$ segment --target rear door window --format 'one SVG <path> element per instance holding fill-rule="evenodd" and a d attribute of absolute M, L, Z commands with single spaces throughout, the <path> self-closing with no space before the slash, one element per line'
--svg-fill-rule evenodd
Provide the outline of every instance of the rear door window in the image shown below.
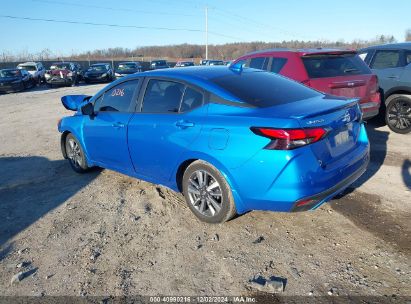
<path fill-rule="evenodd" d="M 328 54 L 324 55 L 315 55 L 302 57 L 303 62 L 308 74 L 310 78 L 323 78 L 330 77 L 345 76 L 367 74 L 371 74 L 371 71 L 365 63 L 355 54 L 347 54 L 331 55 Z"/>
<path fill-rule="evenodd" d="M 96 112 L 128 112 L 132 111 L 133 106 L 133 99 L 134 93 L 138 85 L 138 79 L 125 82 L 113 87 L 107 91 L 100 97 L 96 101 L 94 107 Z"/>
<path fill-rule="evenodd" d="M 180 109 L 180 112 L 185 112 L 190 111 L 202 105 L 203 103 L 203 93 L 197 90 L 190 87 L 187 87 L 185 90 Z"/>
<path fill-rule="evenodd" d="M 269 71 L 275 73 L 279 73 L 284 66 L 286 64 L 287 60 L 286 58 L 277 58 L 273 57 L 271 63 L 271 65 Z"/>
<path fill-rule="evenodd" d="M 247 67 L 256 69 L 265 70 L 267 69 L 268 61 L 269 63 L 269 58 L 267 57 L 258 57 L 254 58 L 251 58 Z"/>
<path fill-rule="evenodd" d="M 400 55 L 399 51 L 392 50 L 378 50 L 380 51 L 376 51 L 376 53 L 371 64 L 371 68 L 375 69 L 379 69 L 394 68 L 399 66 L 399 63 Z"/>
<path fill-rule="evenodd" d="M 182 97 L 184 90 L 184 85 L 180 83 L 164 80 L 150 79 L 146 89 L 142 107 L 142 112 L 147 113 L 177 113 L 179 110 Z"/>

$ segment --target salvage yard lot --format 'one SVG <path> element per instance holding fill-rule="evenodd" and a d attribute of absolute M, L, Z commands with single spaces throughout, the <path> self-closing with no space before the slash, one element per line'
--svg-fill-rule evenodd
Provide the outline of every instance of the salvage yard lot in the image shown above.
<path fill-rule="evenodd" d="M 198 221 L 190 211 L 180 195 L 163 188 L 107 170 L 97 170 L 85 175 L 75 174 L 61 155 L 57 121 L 61 116 L 73 114 L 61 106 L 60 97 L 71 94 L 95 94 L 103 85 L 56 89 L 37 88 L 28 92 L 0 95 L 0 245 L 0 290 L 6 295 L 246 295 L 257 292 L 248 285 L 253 277 L 279 277 L 286 280 L 284 295 L 411 295 L 411 135 L 392 134 L 387 127 L 368 123 L 367 128 L 371 143 L 371 162 L 366 173 L 349 192 L 314 212 L 290 214 L 265 212 L 250 212 L 222 225 L 209 225 Z M 23 271 L 29 271 L 25 279 L 11 284 L 12 277 L 22 269 L 15 266 L 26 261 Z"/>

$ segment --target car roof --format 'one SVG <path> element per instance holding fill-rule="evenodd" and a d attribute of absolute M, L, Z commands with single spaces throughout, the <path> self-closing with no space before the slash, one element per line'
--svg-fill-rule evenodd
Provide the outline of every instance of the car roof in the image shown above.
<path fill-rule="evenodd" d="M 387 44 L 371 46 L 364 48 L 363 47 L 360 51 L 372 49 L 402 49 L 411 50 L 411 42 L 402 42 L 404 43 L 399 43 Z"/>
<path fill-rule="evenodd" d="M 18 70 L 20 69 L 12 68 L 6 68 L 4 69 L 0 69 L 0 71 L 13 71 Z"/>
<path fill-rule="evenodd" d="M 130 61 L 126 62 L 121 62 L 118 64 L 136 64 L 139 62 L 135 62 Z"/>
<path fill-rule="evenodd" d="M 94 64 L 89 65 L 91 66 L 96 66 L 109 65 L 109 63 L 98 63 Z"/>
<path fill-rule="evenodd" d="M 37 65 L 37 63 L 35 62 L 23 62 L 25 63 L 20 63 L 19 66 L 30 65 Z"/>
<path fill-rule="evenodd" d="M 271 48 L 273 49 L 268 49 L 256 51 L 254 52 L 248 53 L 243 56 L 248 56 L 250 55 L 271 53 L 280 52 L 290 52 L 298 54 L 302 56 L 311 55 L 332 54 L 337 54 L 356 53 L 356 51 L 352 49 L 327 48 L 302 48 L 298 49 L 284 48 Z"/>
<path fill-rule="evenodd" d="M 142 77 L 157 77 L 172 78 L 170 80 L 185 81 L 214 93 L 227 100 L 239 102 L 239 99 L 221 88 L 212 82 L 213 79 L 226 76 L 239 75 L 258 72 L 261 73 L 269 73 L 267 72 L 250 68 L 244 69 L 240 72 L 225 66 L 190 66 L 183 69 L 177 68 L 162 69 L 143 72 L 129 75 L 112 83 L 113 86 L 120 82 Z"/>

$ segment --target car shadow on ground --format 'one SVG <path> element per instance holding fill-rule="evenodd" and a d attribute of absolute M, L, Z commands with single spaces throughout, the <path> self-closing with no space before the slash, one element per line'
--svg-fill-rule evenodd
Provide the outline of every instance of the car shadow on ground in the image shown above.
<path fill-rule="evenodd" d="M 387 156 L 387 144 L 389 137 L 390 132 L 377 129 L 382 126 L 379 121 L 369 121 L 366 125 L 367 134 L 369 139 L 370 145 L 370 162 L 365 173 L 349 188 L 342 194 L 351 193 L 354 189 L 359 187 L 375 175 L 383 164 Z"/>
<path fill-rule="evenodd" d="M 88 174 L 78 174 L 73 171 L 66 160 L 57 160 L 51 161 L 45 157 L 32 156 L 28 157 L 4 157 L 0 158 L 0 260 L 4 258 L 8 253 L 13 242 L 12 238 L 60 205 L 64 203 L 76 193 L 90 183 L 99 174 L 100 170 L 94 170 Z"/>
<path fill-rule="evenodd" d="M 401 252 L 411 253 L 411 235 L 406 233 L 407 229 L 408 218 L 408 214 L 393 214 L 387 211 L 384 207 L 384 203 L 379 195 L 365 193 L 360 191 L 353 192 L 375 175 L 385 162 L 395 162 L 395 159 L 387 158 L 387 144 L 390 132 L 378 129 L 383 125 L 377 121 L 369 121 L 366 126 L 370 144 L 370 162 L 366 172 L 348 189 L 330 202 L 330 206 L 336 211 L 351 220 L 357 226 L 371 233 L 396 247 Z M 411 166 L 411 161 L 405 160 L 402 166 L 402 174 L 405 185 L 411 185 L 411 176 L 409 171 Z"/>

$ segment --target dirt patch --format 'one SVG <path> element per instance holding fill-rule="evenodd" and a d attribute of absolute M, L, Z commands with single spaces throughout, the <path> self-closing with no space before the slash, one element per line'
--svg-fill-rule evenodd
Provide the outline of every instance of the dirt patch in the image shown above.
<path fill-rule="evenodd" d="M 348 218 L 360 228 L 368 231 L 385 241 L 395 246 L 402 252 L 410 254 L 411 252 L 411 244 L 410 221 L 411 214 L 405 213 L 395 213 L 381 208 L 381 198 L 376 195 L 358 192 L 354 192 L 338 199 L 333 200 L 331 204 L 332 208 L 343 215 Z"/>

